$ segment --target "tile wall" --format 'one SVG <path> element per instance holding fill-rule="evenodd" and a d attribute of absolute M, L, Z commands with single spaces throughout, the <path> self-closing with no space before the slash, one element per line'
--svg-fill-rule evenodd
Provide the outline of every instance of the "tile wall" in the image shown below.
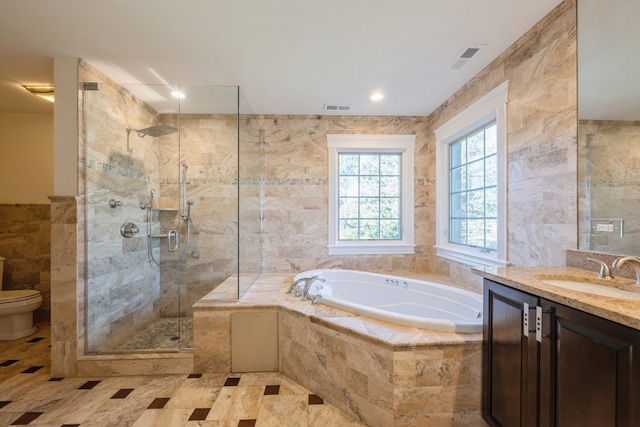
<path fill-rule="evenodd" d="M 316 268 L 339 268 L 381 271 L 429 271 L 429 236 L 434 231 L 428 226 L 432 208 L 426 204 L 427 195 L 434 190 L 433 180 L 429 179 L 428 150 L 427 142 L 429 131 L 425 118 L 416 117 L 270 116 L 257 116 L 253 119 L 264 133 L 263 151 L 264 161 L 264 209 L 263 213 L 264 271 L 268 273 L 288 272 L 293 273 Z M 326 134 L 416 134 L 415 167 L 416 200 L 415 207 L 415 241 L 417 246 L 415 255 L 382 255 L 328 256 L 327 206 L 328 188 L 328 154 Z"/>
<path fill-rule="evenodd" d="M 3 280 L 3 289 L 7 290 L 30 289 L 38 290 L 42 294 L 43 302 L 40 308 L 34 312 L 34 321 L 39 322 L 48 322 L 50 318 L 50 304 L 51 278 L 50 267 L 51 247 L 50 204 L 0 204 L 0 256 L 5 257 Z"/>

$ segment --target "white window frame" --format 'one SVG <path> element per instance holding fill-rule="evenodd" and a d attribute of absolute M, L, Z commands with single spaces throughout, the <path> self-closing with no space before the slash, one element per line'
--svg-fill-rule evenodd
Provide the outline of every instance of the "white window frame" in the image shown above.
<path fill-rule="evenodd" d="M 436 140 L 436 204 L 436 255 L 440 257 L 472 266 L 502 267 L 508 265 L 507 256 L 507 144 L 507 110 L 509 81 L 507 80 L 450 120 L 435 130 Z M 497 132 L 498 202 L 497 223 L 497 251 L 486 252 L 479 249 L 449 242 L 449 212 L 450 208 L 449 193 L 449 146 L 458 139 L 493 120 L 496 120 Z"/>
<path fill-rule="evenodd" d="M 328 201 L 328 254 L 333 255 L 374 254 L 413 254 L 415 249 L 414 238 L 414 156 L 416 135 L 397 135 L 327 134 L 327 145 L 329 150 Z M 397 240 L 351 240 L 347 241 L 338 239 L 338 158 L 340 152 L 359 153 L 396 153 L 401 155 L 401 238 Z"/>

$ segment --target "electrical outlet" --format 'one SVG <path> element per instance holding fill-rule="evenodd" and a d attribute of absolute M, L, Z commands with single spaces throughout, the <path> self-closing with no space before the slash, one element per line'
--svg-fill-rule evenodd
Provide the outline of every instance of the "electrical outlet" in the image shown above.
<path fill-rule="evenodd" d="M 599 232 L 612 232 L 614 231 L 614 227 L 613 224 L 597 224 L 596 227 L 596 231 Z"/>

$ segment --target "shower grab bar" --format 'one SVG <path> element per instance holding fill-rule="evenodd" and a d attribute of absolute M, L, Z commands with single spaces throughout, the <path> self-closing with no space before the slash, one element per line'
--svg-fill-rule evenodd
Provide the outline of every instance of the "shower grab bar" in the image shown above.
<path fill-rule="evenodd" d="M 169 252 L 173 252 L 177 250 L 179 246 L 179 243 L 178 234 L 176 230 L 171 230 L 167 233 L 168 243 L 168 250 Z M 173 243 L 172 245 L 172 241 L 173 239 Z"/>
<path fill-rule="evenodd" d="M 154 238 L 167 238 L 169 237 L 169 233 L 165 233 L 167 234 L 153 234 L 149 237 Z"/>

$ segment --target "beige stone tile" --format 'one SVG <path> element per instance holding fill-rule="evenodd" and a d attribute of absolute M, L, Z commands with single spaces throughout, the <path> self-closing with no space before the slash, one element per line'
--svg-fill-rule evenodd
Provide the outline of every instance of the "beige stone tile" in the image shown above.
<path fill-rule="evenodd" d="M 264 386 L 237 386 L 235 387 L 223 387 L 218 396 L 207 417 L 207 420 L 244 419 L 256 419 L 260 408 L 260 404 L 264 391 Z"/>
<path fill-rule="evenodd" d="M 212 407 L 222 387 L 206 387 L 198 386 L 192 382 L 185 384 L 183 384 L 170 395 L 170 399 L 165 408 L 169 409 L 190 408 L 199 408 Z"/>
<path fill-rule="evenodd" d="M 132 427 L 165 426 L 163 427 L 184 427 L 186 424 L 193 411 L 189 409 L 147 409 L 142 414 L 132 425 Z"/>
<path fill-rule="evenodd" d="M 308 396 L 288 395 L 270 395 L 262 398 L 257 418 L 256 427 L 278 427 L 285 423 L 286 425 L 299 426 L 303 427 L 308 425 L 309 414 L 308 413 Z"/>
<path fill-rule="evenodd" d="M 337 426 L 344 427 L 364 427 L 365 424 L 347 415 L 333 406 L 329 405 L 309 405 L 308 409 L 309 415 L 308 427 L 314 427 Z"/>
<path fill-rule="evenodd" d="M 67 395 L 52 406 L 42 415 L 37 420 L 42 423 L 75 423 L 80 424 L 86 420 L 112 396 L 112 390 L 75 390 Z"/>

